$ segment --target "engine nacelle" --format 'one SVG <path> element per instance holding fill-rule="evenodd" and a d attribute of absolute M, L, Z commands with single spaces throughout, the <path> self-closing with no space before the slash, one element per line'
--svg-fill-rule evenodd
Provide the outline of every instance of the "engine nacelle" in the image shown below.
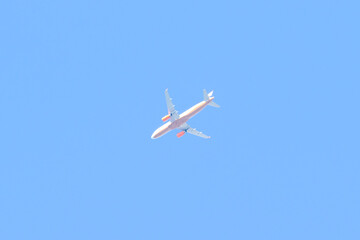
<path fill-rule="evenodd" d="M 186 132 L 184 131 L 177 133 L 177 137 L 179 138 L 183 136 Z"/>
<path fill-rule="evenodd" d="M 162 118 L 162 121 L 166 122 L 166 121 L 170 119 L 170 114 L 167 115 Z"/>

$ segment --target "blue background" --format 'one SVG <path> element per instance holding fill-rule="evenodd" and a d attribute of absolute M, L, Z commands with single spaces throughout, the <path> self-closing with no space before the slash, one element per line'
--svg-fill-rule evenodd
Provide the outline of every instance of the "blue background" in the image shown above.
<path fill-rule="evenodd" d="M 360 65 L 359 5 L 358 1 L 132 1 L 17 1 L 2 1 L 0 10 L 0 239 L 294 239 L 360 239 L 359 89 Z M 177 139 L 176 130 L 156 140 L 150 139 L 151 133 L 162 124 L 161 119 L 167 112 L 164 95 L 167 87 L 178 111 L 182 112 L 202 100 L 202 89 L 214 90 L 215 102 L 221 105 L 220 109 L 209 107 L 189 121 L 190 125 L 213 137 L 208 140 L 189 135 Z"/>

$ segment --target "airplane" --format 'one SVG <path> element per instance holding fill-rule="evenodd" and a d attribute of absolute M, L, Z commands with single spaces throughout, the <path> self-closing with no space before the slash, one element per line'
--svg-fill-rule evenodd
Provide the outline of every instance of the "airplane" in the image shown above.
<path fill-rule="evenodd" d="M 207 105 L 219 108 L 220 106 L 213 102 L 214 97 L 212 96 L 213 90 L 208 94 L 205 89 L 203 90 L 204 100 L 187 110 L 183 113 L 179 115 L 175 109 L 175 105 L 173 105 L 172 100 L 168 92 L 168 88 L 165 91 L 166 102 L 168 110 L 168 114 L 162 118 L 163 123 L 169 120 L 171 120 L 160 127 L 152 134 L 151 139 L 155 139 L 160 137 L 172 130 L 177 129 L 183 130 L 176 134 L 178 138 L 182 137 L 185 133 L 189 133 L 206 139 L 211 137 L 202 133 L 191 127 L 186 123 L 189 119 L 193 117 L 207 106 Z"/>

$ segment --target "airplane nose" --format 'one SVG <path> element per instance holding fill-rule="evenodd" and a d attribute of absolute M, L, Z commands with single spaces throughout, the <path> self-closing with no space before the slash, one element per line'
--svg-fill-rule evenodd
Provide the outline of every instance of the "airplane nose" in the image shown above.
<path fill-rule="evenodd" d="M 161 135 L 161 129 L 160 128 L 155 131 L 154 132 L 151 137 L 151 139 L 156 139 L 160 137 Z"/>
<path fill-rule="evenodd" d="M 155 132 L 154 132 L 151 137 L 151 139 L 155 139 Z"/>

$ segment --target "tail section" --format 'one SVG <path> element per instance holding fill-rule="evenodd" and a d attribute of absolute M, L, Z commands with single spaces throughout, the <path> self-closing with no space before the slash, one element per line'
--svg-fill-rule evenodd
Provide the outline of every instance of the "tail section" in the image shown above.
<path fill-rule="evenodd" d="M 204 88 L 203 93 L 204 97 L 204 101 L 206 101 L 210 100 L 210 96 L 211 97 L 213 98 L 215 97 L 212 97 L 213 93 L 213 91 L 212 91 L 208 94 Z M 212 101 L 207 105 L 212 106 L 217 108 L 221 107 L 219 105 Z"/>

